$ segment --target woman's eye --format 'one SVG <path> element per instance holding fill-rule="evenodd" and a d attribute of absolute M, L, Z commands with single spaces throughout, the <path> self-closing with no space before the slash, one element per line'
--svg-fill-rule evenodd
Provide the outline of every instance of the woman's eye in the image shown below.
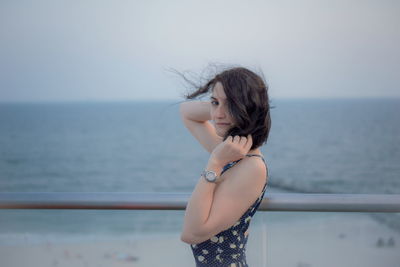
<path fill-rule="evenodd" d="M 214 103 L 218 103 L 215 101 L 211 101 L 211 104 L 214 105 Z"/>

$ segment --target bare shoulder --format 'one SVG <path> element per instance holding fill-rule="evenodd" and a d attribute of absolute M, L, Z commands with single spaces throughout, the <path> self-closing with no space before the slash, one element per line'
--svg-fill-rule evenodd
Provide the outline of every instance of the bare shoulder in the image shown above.
<path fill-rule="evenodd" d="M 263 176 L 263 173 L 265 177 L 266 173 L 267 173 L 265 164 L 261 158 L 255 156 L 251 157 L 245 157 L 243 158 L 237 163 L 232 167 L 222 174 L 229 173 L 234 174 L 238 172 L 240 173 L 244 172 L 248 173 L 257 174 Z"/>
<path fill-rule="evenodd" d="M 257 178 L 262 178 L 262 180 L 266 175 L 266 168 L 265 164 L 261 158 L 256 156 L 248 157 L 246 155 L 246 157 L 239 161 L 236 170 L 237 171 L 243 172 L 247 172 L 253 174 L 253 178 L 254 176 Z M 231 169 L 234 170 L 235 168 Z"/>
<path fill-rule="evenodd" d="M 222 180 L 226 180 L 232 186 L 238 188 L 242 187 L 248 189 L 241 192 L 245 193 L 251 193 L 254 198 L 254 193 L 261 191 L 267 179 L 268 179 L 266 166 L 262 159 L 258 157 L 248 157 L 246 156 L 233 166 L 221 175 Z M 228 179 L 224 179 L 228 177 Z"/>

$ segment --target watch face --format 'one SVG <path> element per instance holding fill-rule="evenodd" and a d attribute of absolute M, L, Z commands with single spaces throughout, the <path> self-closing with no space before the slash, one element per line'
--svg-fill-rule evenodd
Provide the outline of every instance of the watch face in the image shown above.
<path fill-rule="evenodd" d="M 215 178 L 215 174 L 211 172 L 208 172 L 206 175 L 207 179 L 210 179 L 211 180 Z"/>
<path fill-rule="evenodd" d="M 216 175 L 215 172 L 211 171 L 207 171 L 205 175 L 207 180 L 212 181 L 214 181 L 216 179 Z"/>

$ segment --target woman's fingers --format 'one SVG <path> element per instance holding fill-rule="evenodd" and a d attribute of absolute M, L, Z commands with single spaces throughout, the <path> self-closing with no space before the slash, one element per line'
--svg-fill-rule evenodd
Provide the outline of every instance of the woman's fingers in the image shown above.
<path fill-rule="evenodd" d="M 247 141 L 245 145 L 246 151 L 249 151 L 252 145 L 252 137 L 250 133 L 247 137 Z"/>
<path fill-rule="evenodd" d="M 241 145 L 239 146 L 245 147 L 247 140 L 247 138 L 245 137 L 241 137 L 240 140 L 239 144 Z"/>
<path fill-rule="evenodd" d="M 233 141 L 236 145 L 237 144 L 243 147 L 244 147 L 247 141 L 247 138 L 246 137 L 242 137 L 238 135 L 236 135 L 233 137 Z"/>
<path fill-rule="evenodd" d="M 233 141 L 235 143 L 239 143 L 240 141 L 240 136 L 236 135 L 235 134 Z"/>
<path fill-rule="evenodd" d="M 246 151 L 250 150 L 250 149 L 252 145 L 252 136 L 249 134 L 247 137 L 236 135 L 233 137 L 230 136 L 233 143 L 234 143 L 245 149 Z"/>

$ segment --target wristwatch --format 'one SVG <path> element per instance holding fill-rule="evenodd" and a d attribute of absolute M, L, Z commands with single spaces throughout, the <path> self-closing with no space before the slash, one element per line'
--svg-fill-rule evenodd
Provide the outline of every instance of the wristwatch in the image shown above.
<path fill-rule="evenodd" d="M 201 176 L 205 178 L 208 182 L 216 183 L 219 177 L 217 176 L 216 172 L 207 170 L 204 170 L 201 174 Z"/>

